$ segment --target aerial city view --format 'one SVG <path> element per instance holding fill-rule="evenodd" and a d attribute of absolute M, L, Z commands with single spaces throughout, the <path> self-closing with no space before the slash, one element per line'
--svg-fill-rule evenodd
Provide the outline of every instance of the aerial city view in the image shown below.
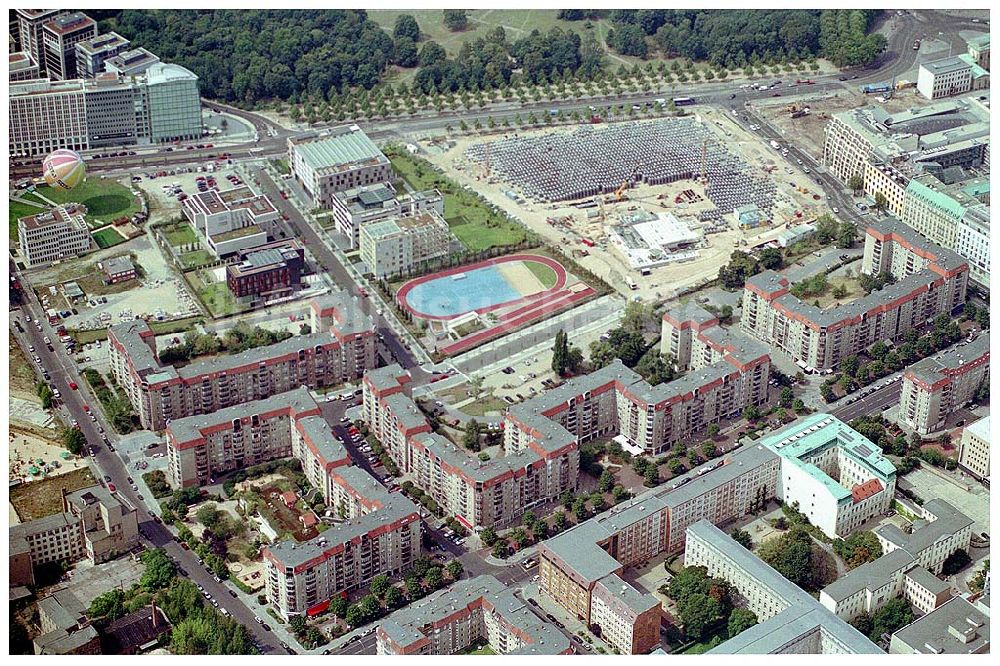
<path fill-rule="evenodd" d="M 990 652 L 990 11 L 888 1 L 886 9 L 811 8 L 473 9 L 9 9 L 9 234 L 9 652 L 13 655 L 654 655 L 833 654 L 977 654 Z"/>

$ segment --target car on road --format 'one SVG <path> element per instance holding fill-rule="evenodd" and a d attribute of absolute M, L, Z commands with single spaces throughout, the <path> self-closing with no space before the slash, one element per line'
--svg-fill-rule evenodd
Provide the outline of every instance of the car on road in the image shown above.
<path fill-rule="evenodd" d="M 108 475 L 104 475 L 103 479 L 104 477 L 105 482 L 111 482 L 112 478 Z"/>
<path fill-rule="evenodd" d="M 238 597 L 237 593 L 233 590 L 229 589 L 228 592 L 233 598 L 238 598 Z"/>
<path fill-rule="evenodd" d="M 68 386 L 72 390 L 78 390 L 78 385 L 74 382 L 71 381 Z"/>
<path fill-rule="evenodd" d="M 114 492 L 116 492 L 116 488 L 115 484 L 111 483 L 108 483 L 108 487 L 109 491 Z"/>

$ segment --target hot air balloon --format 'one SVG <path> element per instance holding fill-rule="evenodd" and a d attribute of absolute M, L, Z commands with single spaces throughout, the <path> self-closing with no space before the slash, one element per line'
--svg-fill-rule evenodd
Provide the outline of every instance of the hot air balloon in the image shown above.
<path fill-rule="evenodd" d="M 82 182 L 85 177 L 85 164 L 83 158 L 77 153 L 71 150 L 61 149 L 53 152 L 47 156 L 43 162 L 43 178 L 50 187 L 71 190 Z"/>

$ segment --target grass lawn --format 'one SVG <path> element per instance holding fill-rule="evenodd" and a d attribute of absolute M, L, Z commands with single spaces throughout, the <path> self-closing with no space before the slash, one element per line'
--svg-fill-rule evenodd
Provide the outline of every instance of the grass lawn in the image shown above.
<path fill-rule="evenodd" d="M 127 240 L 112 227 L 109 226 L 93 233 L 93 237 L 98 246 L 103 249 L 123 243 Z"/>
<path fill-rule="evenodd" d="M 511 245 L 523 241 L 526 236 L 526 228 L 490 210 L 485 201 L 461 188 L 458 184 L 434 170 L 429 163 L 406 154 L 391 156 L 392 168 L 416 190 L 437 189 L 444 194 L 444 216 L 456 237 L 470 250 L 480 250 L 501 245 Z"/>
<path fill-rule="evenodd" d="M 536 262 L 528 261 L 523 262 L 527 267 L 539 280 L 547 289 L 554 287 L 557 281 L 556 271 L 549 266 Z"/>
<path fill-rule="evenodd" d="M 30 205 L 17 201 L 9 200 L 9 236 L 12 244 L 16 243 L 18 238 L 18 219 L 40 213 L 44 208 Z"/>
<path fill-rule="evenodd" d="M 858 279 L 853 277 L 849 278 L 845 277 L 832 277 L 828 279 L 828 290 L 817 298 L 820 303 L 819 307 L 825 309 L 837 304 L 842 305 L 864 296 L 864 292 Z M 834 297 L 833 292 L 840 287 L 845 288 L 847 292 L 845 296 L 838 298 Z"/>
<path fill-rule="evenodd" d="M 36 189 L 40 195 L 56 203 L 74 202 L 83 204 L 88 210 L 86 217 L 87 222 L 93 226 L 98 226 L 97 221 L 108 223 L 122 216 L 130 217 L 141 210 L 140 205 L 128 188 L 113 180 L 95 177 L 91 177 L 70 191 L 42 186 Z"/>
<path fill-rule="evenodd" d="M 192 227 L 186 223 L 180 223 L 168 227 L 164 227 L 164 234 L 170 244 L 175 247 L 197 243 L 198 238 Z"/>
<path fill-rule="evenodd" d="M 460 655 L 494 655 L 496 654 L 489 645 L 487 642 L 483 644 L 474 644 L 470 646 L 458 653 Z"/>
<path fill-rule="evenodd" d="M 487 396 L 460 408 L 462 412 L 472 416 L 482 417 L 488 412 L 502 412 L 507 408 L 507 403 L 500 399 L 494 396 Z"/>
<path fill-rule="evenodd" d="M 727 640 L 728 636 L 728 632 L 726 624 L 722 623 L 718 629 L 712 634 L 706 637 L 702 641 L 694 643 L 682 650 L 674 652 L 672 654 L 695 655 L 702 654 L 714 647 L 711 643 L 713 639 L 717 636 L 723 641 Z"/>
<path fill-rule="evenodd" d="M 10 489 L 10 502 L 15 508 L 23 523 L 57 513 L 62 512 L 62 499 L 61 490 L 66 489 L 68 493 L 93 485 L 97 483 L 88 467 L 20 485 Z"/>
<path fill-rule="evenodd" d="M 216 259 L 208 250 L 196 250 L 196 251 L 185 253 L 180 256 L 181 263 L 185 269 L 193 268 L 211 263 Z"/>
<path fill-rule="evenodd" d="M 290 168 L 286 159 L 277 159 L 272 161 L 276 169 L 282 174 L 290 174 Z"/>
<path fill-rule="evenodd" d="M 203 317 L 193 316 L 179 319 L 163 321 L 150 321 L 149 325 L 154 334 L 159 335 L 186 331 L 203 322 Z M 107 340 L 107 328 L 100 329 L 72 330 L 68 332 L 80 345 L 92 343 L 98 340 Z"/>
<path fill-rule="evenodd" d="M 242 311 L 242 309 L 236 301 L 225 282 L 214 282 L 209 278 L 204 276 L 205 271 L 199 271 L 186 274 L 198 297 L 213 317 L 220 317 Z"/>

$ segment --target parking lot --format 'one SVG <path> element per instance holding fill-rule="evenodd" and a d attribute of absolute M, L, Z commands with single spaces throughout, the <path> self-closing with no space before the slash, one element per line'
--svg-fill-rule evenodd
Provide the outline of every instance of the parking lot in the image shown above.
<path fill-rule="evenodd" d="M 951 504 L 975 521 L 973 530 L 977 534 L 983 532 L 990 533 L 990 513 L 989 508 L 990 494 L 982 485 L 967 476 L 963 477 L 957 472 L 946 472 L 935 469 L 931 471 L 922 467 L 906 475 L 906 479 L 913 485 L 917 495 L 926 501 L 935 498 L 940 498 Z"/>

